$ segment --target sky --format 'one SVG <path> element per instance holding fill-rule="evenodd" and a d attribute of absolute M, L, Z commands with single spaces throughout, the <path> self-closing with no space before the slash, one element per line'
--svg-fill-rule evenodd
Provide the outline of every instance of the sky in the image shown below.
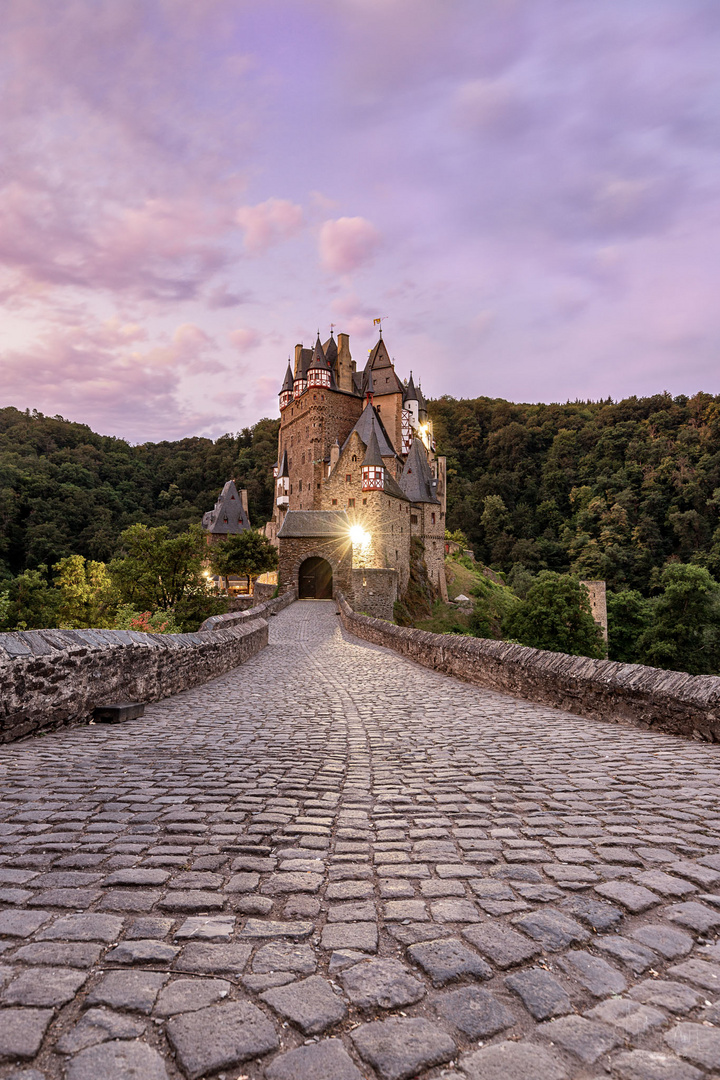
<path fill-rule="evenodd" d="M 278 411 L 277 396 L 294 344 L 345 331 L 359 367 L 378 336 L 372 319 L 383 316 L 384 337 L 402 378 L 412 372 L 427 396 L 493 396 L 518 401 L 555 401 L 720 390 L 720 154 L 720 4 L 715 0 L 67 0 L 3 0 L 0 48 L 0 404 L 58 414 L 135 442 L 234 432 Z"/>

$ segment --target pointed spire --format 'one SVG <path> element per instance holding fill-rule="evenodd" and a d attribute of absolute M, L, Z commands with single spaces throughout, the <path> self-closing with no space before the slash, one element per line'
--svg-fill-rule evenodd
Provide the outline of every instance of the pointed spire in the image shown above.
<path fill-rule="evenodd" d="M 382 458 L 375 428 L 375 423 L 373 422 L 370 435 L 365 454 L 362 464 L 362 468 L 371 467 L 384 468 L 384 464 Z"/>
<path fill-rule="evenodd" d="M 327 367 L 327 360 L 320 340 L 319 331 L 318 333 L 310 364 L 308 369 L 320 367 L 325 368 Z"/>
<path fill-rule="evenodd" d="M 404 394 L 404 401 L 417 401 L 418 399 L 413 379 L 412 371 L 410 371 L 410 376 Z"/>
<path fill-rule="evenodd" d="M 372 367 L 367 367 L 366 394 L 367 400 L 371 405 L 373 401 L 373 378 Z"/>
<path fill-rule="evenodd" d="M 287 370 L 283 384 L 280 392 L 292 391 L 294 379 L 291 366 L 289 360 Z"/>
<path fill-rule="evenodd" d="M 289 477 L 289 472 L 287 451 L 286 448 L 283 452 L 282 458 L 278 473 L 278 477 Z"/>

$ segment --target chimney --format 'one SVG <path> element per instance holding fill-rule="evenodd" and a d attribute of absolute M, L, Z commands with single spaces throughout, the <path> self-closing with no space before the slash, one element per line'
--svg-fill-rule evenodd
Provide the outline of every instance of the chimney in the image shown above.
<path fill-rule="evenodd" d="M 296 344 L 295 349 L 294 377 L 296 380 L 300 374 L 300 366 L 301 354 L 303 346 L 302 344 Z"/>
<path fill-rule="evenodd" d="M 339 459 L 340 453 L 340 446 L 338 440 L 336 439 L 330 450 L 330 458 L 329 475 L 333 471 Z"/>
<path fill-rule="evenodd" d="M 239 493 L 240 494 L 241 504 L 245 515 L 249 522 L 248 504 L 247 489 L 241 489 Z"/>
<path fill-rule="evenodd" d="M 338 349 L 337 371 L 338 375 L 337 380 L 339 389 L 348 392 L 353 392 L 353 387 L 352 372 L 354 368 L 350 352 L 349 341 L 349 335 L 341 333 L 337 337 Z"/>

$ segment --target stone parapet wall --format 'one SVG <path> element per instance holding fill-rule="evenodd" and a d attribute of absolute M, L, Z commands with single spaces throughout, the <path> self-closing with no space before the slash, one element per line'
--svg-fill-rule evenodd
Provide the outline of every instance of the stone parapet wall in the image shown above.
<path fill-rule="evenodd" d="M 394 616 L 394 604 L 398 597 L 398 571 L 393 569 L 367 568 L 369 569 L 354 568 L 352 572 L 354 603 L 354 608 L 376 619 L 392 621 Z"/>
<path fill-rule="evenodd" d="M 245 662 L 268 644 L 268 624 L 256 614 L 242 624 L 208 632 L 168 635 L 115 630 L 38 630 L 0 634 L 0 743 L 11 742 L 33 733 L 87 720 L 96 707 L 122 701 L 153 702 L 206 682 Z"/>
<path fill-rule="evenodd" d="M 227 613 L 210 617 L 203 622 L 200 627 L 201 632 L 221 629 L 233 626 L 242 625 L 251 620 L 262 619 L 274 614 L 288 606 L 297 598 L 295 590 L 291 589 L 283 594 L 265 601 L 247 610 Z"/>
<path fill-rule="evenodd" d="M 342 623 L 350 633 L 376 644 L 388 647 L 425 667 L 530 701 L 552 706 L 586 717 L 614 722 L 639 723 L 663 732 L 720 743 L 720 676 L 698 676 L 646 667 L 543 651 L 505 642 L 454 635 L 441 635 L 394 625 L 353 612 L 343 595 L 338 595 Z"/>

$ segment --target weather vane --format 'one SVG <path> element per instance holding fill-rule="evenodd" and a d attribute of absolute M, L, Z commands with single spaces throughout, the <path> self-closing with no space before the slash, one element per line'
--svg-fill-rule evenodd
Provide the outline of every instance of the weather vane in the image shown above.
<path fill-rule="evenodd" d="M 382 326 L 383 320 L 387 320 L 388 316 L 378 317 L 373 319 L 373 326 L 379 326 L 379 332 L 381 338 L 382 336 Z"/>

